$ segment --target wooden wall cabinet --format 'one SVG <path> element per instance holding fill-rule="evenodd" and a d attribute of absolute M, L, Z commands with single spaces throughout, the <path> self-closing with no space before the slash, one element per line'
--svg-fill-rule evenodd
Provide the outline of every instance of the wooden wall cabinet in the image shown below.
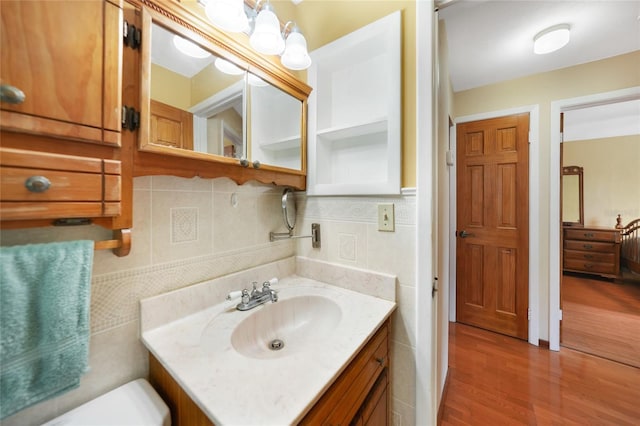
<path fill-rule="evenodd" d="M 0 217 L 3 229 L 53 225 L 56 219 L 80 218 L 113 230 L 119 235 L 132 224 L 132 168 L 131 143 L 134 136 L 122 130 L 123 97 L 133 101 L 131 88 L 132 74 L 125 75 L 125 69 L 135 73 L 136 69 L 124 64 L 126 54 L 123 39 L 123 15 L 130 5 L 118 0 L 75 2 L 37 1 L 3 1 L 0 10 L 1 21 L 0 30 L 0 81 L 2 88 L 0 107 L 0 127 L 2 142 L 2 155 L 0 159 L 2 186 Z M 50 186 L 38 182 L 40 193 L 28 184 L 29 179 L 39 176 L 46 178 Z M 118 255 L 128 254 L 128 248 L 118 251 Z"/>
<path fill-rule="evenodd" d="M 565 227 L 563 234 L 563 269 L 567 271 L 599 275 L 610 278 L 614 278 L 620 275 L 620 263 L 621 229 L 590 227 Z"/>
<path fill-rule="evenodd" d="M 137 24 L 142 30 L 141 62 L 140 99 L 141 125 L 138 146 L 134 153 L 134 176 L 169 175 L 189 178 L 197 176 L 204 178 L 228 177 L 240 185 L 251 180 L 302 189 L 306 189 L 306 121 L 307 101 L 311 88 L 282 67 L 277 59 L 258 54 L 250 47 L 247 36 L 231 34 L 214 27 L 205 15 L 203 6 L 196 2 L 180 2 L 169 0 L 130 0 L 141 6 L 141 20 Z M 156 100 L 193 113 L 193 134 L 191 143 L 169 142 L 158 137 L 160 129 Z M 217 136 L 218 142 L 214 142 L 214 133 L 212 119 L 236 100 L 230 90 L 241 82 L 238 96 L 242 107 L 242 131 L 237 133 L 241 141 L 232 147 L 224 139 Z M 265 108 L 260 108 L 259 92 L 279 92 L 297 107 L 291 121 L 296 131 L 289 129 L 282 117 L 290 112 L 274 100 Z M 173 52 L 173 36 L 189 40 L 211 56 L 194 61 L 179 52 Z M 218 59 L 224 59 L 240 72 L 233 77 L 223 74 L 215 64 Z M 183 118 L 170 122 L 177 140 L 179 126 L 185 128 Z M 187 89 L 173 93 L 169 81 L 184 85 Z M 280 129 L 282 134 L 262 131 L 261 123 L 266 123 L 269 130 Z M 190 72 L 184 70 L 188 63 Z"/>
<path fill-rule="evenodd" d="M 388 371 L 389 367 L 388 338 L 389 321 L 386 321 L 376 333 L 367 343 L 330 387 L 301 421 L 300 425 L 350 425 L 383 426 L 388 424 Z M 172 414 L 172 424 L 179 426 L 183 425 L 209 426 L 213 424 L 154 356 L 149 354 L 150 382 L 169 406 Z"/>

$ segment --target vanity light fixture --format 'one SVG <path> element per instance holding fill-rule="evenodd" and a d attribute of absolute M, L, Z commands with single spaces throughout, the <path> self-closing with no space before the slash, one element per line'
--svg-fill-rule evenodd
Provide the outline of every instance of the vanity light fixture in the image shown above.
<path fill-rule="evenodd" d="M 214 66 L 220 71 L 226 74 L 231 75 L 241 75 L 246 71 L 227 60 L 222 58 L 217 58 L 214 62 Z"/>
<path fill-rule="evenodd" d="M 271 4 L 266 0 L 266 2 L 256 2 L 256 11 L 260 10 L 255 18 L 253 31 L 250 37 L 250 44 L 257 52 L 269 55 L 280 55 L 283 51 L 285 47 L 285 43 L 280 30 L 280 23 L 272 8 Z"/>
<path fill-rule="evenodd" d="M 311 59 L 308 53 L 306 40 L 295 23 L 290 20 L 285 26 L 283 32 L 283 36 L 286 40 L 285 49 L 281 57 L 281 62 L 286 68 L 294 70 L 303 70 L 308 68 L 311 64 Z M 290 25 L 291 27 L 288 36 L 286 32 Z"/>
<path fill-rule="evenodd" d="M 534 40 L 534 53 L 539 54 L 545 54 L 553 52 L 565 46 L 570 41 L 570 28 L 569 24 L 560 24 L 548 28 L 535 35 Z"/>
<path fill-rule="evenodd" d="M 311 65 L 311 59 L 308 53 L 306 40 L 295 23 L 290 21 L 284 26 L 282 32 L 280 22 L 269 0 L 256 0 L 254 8 L 245 7 L 245 0 L 198 0 L 204 7 L 207 16 L 214 26 L 230 32 L 246 32 L 249 36 L 249 43 L 254 50 L 262 54 L 271 55 L 280 55 L 282 66 L 292 70 L 305 70 Z"/>
<path fill-rule="evenodd" d="M 205 13 L 214 25 L 224 30 L 232 32 L 243 32 L 248 30 L 249 26 L 247 16 L 244 9 L 244 0 L 209 0 L 205 7 Z"/>
<path fill-rule="evenodd" d="M 176 48 L 181 52 L 186 55 L 191 57 L 201 59 L 208 58 L 211 54 L 194 43 L 178 35 L 174 35 L 173 39 L 173 43 Z"/>

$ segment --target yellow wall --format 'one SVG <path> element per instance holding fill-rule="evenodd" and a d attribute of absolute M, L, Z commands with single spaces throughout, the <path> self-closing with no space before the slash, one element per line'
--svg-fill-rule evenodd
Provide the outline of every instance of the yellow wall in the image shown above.
<path fill-rule="evenodd" d="M 151 98 L 153 99 L 180 109 L 187 110 L 191 107 L 191 84 L 189 79 L 162 67 L 152 64 L 151 67 L 151 80 L 150 87 Z"/>
<path fill-rule="evenodd" d="M 454 94 L 454 112 L 457 117 L 530 105 L 539 105 L 539 169 L 533 172 L 538 176 L 538 183 L 540 191 L 540 199 L 534 214 L 538 214 L 540 225 L 540 295 L 540 338 L 544 340 L 548 339 L 548 326 L 549 275 L 548 252 L 549 242 L 548 237 L 550 228 L 549 217 L 550 202 L 549 197 L 550 117 L 550 107 L 552 101 L 590 95 L 599 93 L 640 86 L 640 50 L 631 53 L 589 63 L 459 92 Z"/>
<path fill-rule="evenodd" d="M 576 165 L 584 168 L 584 204 L 585 226 L 598 226 L 613 227 L 616 223 L 615 217 L 621 213 L 624 224 L 640 216 L 640 149 L 640 135 L 567 142 L 563 144 L 563 165 Z"/>

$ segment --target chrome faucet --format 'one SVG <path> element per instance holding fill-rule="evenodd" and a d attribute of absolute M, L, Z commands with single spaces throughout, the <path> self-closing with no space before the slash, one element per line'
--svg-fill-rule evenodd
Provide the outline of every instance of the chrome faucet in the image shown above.
<path fill-rule="evenodd" d="M 244 311 L 249 310 L 265 303 L 268 301 L 277 302 L 278 298 L 277 292 L 271 288 L 271 283 L 275 284 L 278 279 L 271 279 L 271 280 L 263 282 L 262 289 L 257 288 L 257 282 L 253 282 L 253 288 L 251 292 L 245 288 L 240 292 L 241 300 L 236 307 L 237 310 Z M 238 292 L 232 292 L 227 296 L 227 300 L 231 300 L 236 297 Z"/>

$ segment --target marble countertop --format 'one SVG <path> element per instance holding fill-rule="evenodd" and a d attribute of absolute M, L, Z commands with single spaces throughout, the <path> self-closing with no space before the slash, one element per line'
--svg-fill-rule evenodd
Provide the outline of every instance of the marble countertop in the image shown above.
<path fill-rule="evenodd" d="M 267 304 L 242 313 L 234 308 L 237 301 L 220 303 L 152 328 L 143 327 L 142 342 L 212 421 L 218 425 L 272 424 L 276 425 L 294 424 L 300 421 L 393 311 L 397 305 L 393 302 L 307 278 L 293 275 L 282 279 L 274 288 L 278 291 L 279 303 L 300 296 L 323 296 L 335 302 L 340 308 L 339 318 L 331 327 L 331 332 L 299 345 L 287 345 L 272 357 L 264 358 L 244 355 L 235 349 L 231 338 L 233 330 L 245 319 L 270 305 Z"/>

